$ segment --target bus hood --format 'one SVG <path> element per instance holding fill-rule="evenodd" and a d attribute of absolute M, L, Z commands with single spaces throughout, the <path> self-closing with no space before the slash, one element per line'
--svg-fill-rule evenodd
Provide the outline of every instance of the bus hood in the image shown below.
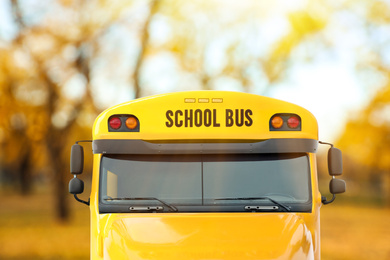
<path fill-rule="evenodd" d="M 121 215 L 113 215 L 106 226 L 103 242 L 103 249 L 104 259 L 298 259 L 314 259 L 312 235 L 301 217 L 291 213 L 287 214 L 267 213 L 252 213 L 184 214 L 138 214 L 125 217 Z"/>

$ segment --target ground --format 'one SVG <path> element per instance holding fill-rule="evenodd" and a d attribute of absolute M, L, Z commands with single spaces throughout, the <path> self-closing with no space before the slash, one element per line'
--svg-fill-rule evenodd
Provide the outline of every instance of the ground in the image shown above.
<path fill-rule="evenodd" d="M 72 207 L 72 215 L 69 223 L 62 223 L 55 220 L 55 215 L 52 209 L 53 203 L 50 194 L 43 193 L 25 197 L 18 195 L 12 195 L 1 193 L 0 206 L 0 259 L 18 260 L 27 259 L 89 259 L 89 212 L 88 207 L 75 201 L 69 195 L 69 202 Z M 390 220 L 390 209 L 386 209 L 379 205 L 371 206 L 367 203 L 359 205 L 336 200 L 334 203 L 321 207 L 321 234 L 322 260 L 366 260 L 370 259 L 381 260 L 390 259 Z"/>

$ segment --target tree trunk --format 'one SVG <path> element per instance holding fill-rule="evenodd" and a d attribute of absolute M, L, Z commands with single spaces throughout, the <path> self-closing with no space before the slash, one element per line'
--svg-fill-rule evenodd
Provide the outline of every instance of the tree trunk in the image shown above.
<path fill-rule="evenodd" d="M 141 92 L 140 73 L 141 69 L 144 59 L 146 51 L 147 46 L 149 42 L 149 33 L 148 31 L 151 20 L 153 16 L 158 10 L 161 0 L 155 0 L 151 2 L 150 11 L 149 15 L 146 20 L 143 28 L 141 32 L 142 36 L 141 37 L 141 45 L 139 54 L 136 61 L 136 64 L 132 77 L 134 81 L 134 88 L 135 98 L 137 98 L 141 97 Z"/>
<path fill-rule="evenodd" d="M 24 150 L 21 154 L 22 157 L 19 169 L 19 182 L 21 191 L 21 194 L 25 196 L 30 194 L 32 189 L 31 176 L 31 172 L 30 153 L 31 153 L 30 144 L 26 141 Z"/>
<path fill-rule="evenodd" d="M 69 204 L 67 199 L 69 195 L 67 191 L 67 183 L 65 179 L 66 179 L 64 175 L 63 169 L 55 169 L 56 173 L 55 174 L 55 184 L 56 192 L 55 190 L 56 196 L 56 209 L 57 219 L 64 222 L 68 221 L 70 216 L 70 211 Z"/>
<path fill-rule="evenodd" d="M 390 208 L 390 172 L 386 171 L 387 172 L 383 172 L 381 176 L 382 186 L 383 193 L 385 205 L 388 208 Z"/>
<path fill-rule="evenodd" d="M 68 169 L 62 157 L 62 151 L 64 147 L 66 138 L 64 133 L 60 130 L 52 128 L 47 139 L 47 146 L 49 153 L 49 157 L 51 168 L 54 183 L 53 184 L 55 200 L 55 209 L 58 220 L 65 222 L 69 220 L 70 210 L 67 198 L 69 195 L 67 191 L 66 174 L 66 169 Z"/>

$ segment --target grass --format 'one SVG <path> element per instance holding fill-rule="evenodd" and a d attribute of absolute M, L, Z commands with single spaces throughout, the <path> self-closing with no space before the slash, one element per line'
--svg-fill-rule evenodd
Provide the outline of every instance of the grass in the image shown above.
<path fill-rule="evenodd" d="M 322 260 L 345 260 L 349 259 L 360 260 L 367 260 L 371 259 L 380 260 L 390 259 L 390 209 L 378 207 L 363 205 L 338 204 L 337 201 L 329 205 L 321 207 L 321 234 Z"/>
<path fill-rule="evenodd" d="M 36 195 L 27 197 L 15 195 L 9 195 L 1 194 L 0 207 L 0 259 L 20 260 L 23 259 L 89 259 L 89 208 L 73 201 L 69 201 L 72 208 L 72 216 L 69 223 L 62 223 L 55 220 L 55 213 L 53 209 L 54 202 L 49 195 Z"/>
<path fill-rule="evenodd" d="M 71 221 L 65 224 L 56 221 L 54 212 L 52 208 L 53 202 L 50 196 L 44 194 L 25 197 L 14 195 L 1 194 L 0 205 L 0 259 L 18 260 L 25 259 L 89 259 L 89 212 L 88 207 L 76 202 L 69 196 L 69 202 L 72 207 L 72 214 Z M 385 209 L 378 206 L 353 205 L 338 201 L 321 208 L 321 223 L 322 255 L 323 260 L 373 259 L 378 260 L 390 259 L 390 209 Z"/>

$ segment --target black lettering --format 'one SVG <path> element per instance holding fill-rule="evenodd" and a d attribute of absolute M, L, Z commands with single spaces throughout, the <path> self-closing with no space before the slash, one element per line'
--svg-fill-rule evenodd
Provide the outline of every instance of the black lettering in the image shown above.
<path fill-rule="evenodd" d="M 194 116 L 195 126 L 198 127 L 202 126 L 202 110 L 198 109 L 196 110 L 195 111 Z"/>
<path fill-rule="evenodd" d="M 192 109 L 190 110 L 185 110 L 185 127 L 193 127 L 193 111 Z"/>
<path fill-rule="evenodd" d="M 172 110 L 168 110 L 166 113 L 166 117 L 168 121 L 166 122 L 166 126 L 168 127 L 172 127 L 173 125 L 173 119 L 170 117 L 173 116 L 173 112 Z"/>
<path fill-rule="evenodd" d="M 217 110 L 215 109 L 213 109 L 213 127 L 220 127 L 220 125 L 217 121 Z"/>
<path fill-rule="evenodd" d="M 233 110 L 227 109 L 226 110 L 226 127 L 230 127 L 233 126 L 234 122 L 233 117 Z"/>
<path fill-rule="evenodd" d="M 253 113 L 252 112 L 250 109 L 247 109 L 245 112 L 245 116 L 247 120 L 245 121 L 245 125 L 249 127 L 250 126 L 253 124 L 253 121 L 251 117 Z"/>
<path fill-rule="evenodd" d="M 204 112 L 204 126 L 209 127 L 211 126 L 212 121 L 212 117 L 211 110 L 207 109 Z"/>
<path fill-rule="evenodd" d="M 208 127 L 221 127 L 220 123 L 218 121 L 217 112 L 216 108 L 212 110 L 208 109 L 203 110 L 199 109 L 194 110 L 190 109 L 189 110 L 177 110 L 176 111 L 168 110 L 166 112 L 166 120 L 165 125 L 168 127 L 184 127 L 199 127 L 203 126 Z M 231 127 L 235 125 L 240 126 L 244 125 L 251 126 L 253 122 L 252 117 L 252 110 L 235 109 L 235 111 L 231 109 L 226 109 L 226 127 Z"/>
<path fill-rule="evenodd" d="M 177 110 L 175 113 L 175 126 L 177 127 L 181 127 L 183 125 L 183 121 L 181 120 L 179 120 L 179 115 L 182 116 L 183 116 L 183 112 L 181 110 Z"/>
<path fill-rule="evenodd" d="M 236 119 L 236 125 L 239 127 L 243 126 L 244 122 L 244 110 L 242 109 L 236 109 L 235 111 L 236 116 L 235 121 Z"/>

